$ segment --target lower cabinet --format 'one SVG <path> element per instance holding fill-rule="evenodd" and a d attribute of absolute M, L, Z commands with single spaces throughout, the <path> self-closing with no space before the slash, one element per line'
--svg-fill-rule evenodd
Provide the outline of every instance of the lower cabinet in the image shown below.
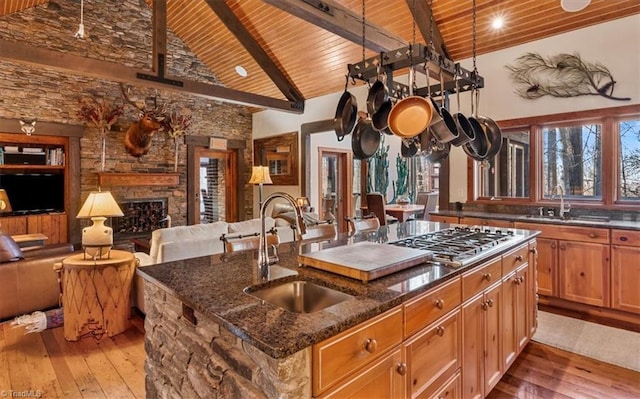
<path fill-rule="evenodd" d="M 460 312 L 457 308 L 455 311 L 442 318 L 410 339 L 404 344 L 408 369 L 409 393 L 411 398 L 428 398 L 446 383 L 459 368 L 461 364 L 461 321 Z"/>
<path fill-rule="evenodd" d="M 402 347 L 397 347 L 379 360 L 374 362 L 369 366 L 328 393 L 324 394 L 318 397 L 325 398 L 335 398 L 339 399 L 346 398 L 406 398 L 406 384 L 405 380 L 406 370 L 406 366 L 403 360 L 402 351 Z"/>
<path fill-rule="evenodd" d="M 611 307 L 620 310 L 637 314 L 640 314 L 640 291 L 638 288 L 638 281 L 640 274 L 640 231 L 612 230 L 611 259 L 611 273 L 612 277 L 611 290 Z"/>
<path fill-rule="evenodd" d="M 537 292 L 542 295 L 551 296 L 557 296 L 557 288 L 554 283 L 558 280 L 557 274 L 558 244 L 556 239 L 537 238 L 538 261 L 537 264 Z"/>
<path fill-rule="evenodd" d="M 529 330 L 528 311 L 530 299 L 530 287 L 531 282 L 529 265 L 525 264 L 504 278 L 502 284 L 502 290 L 504 298 L 503 303 L 503 335 L 502 339 L 503 345 L 504 366 L 505 370 L 511 365 L 528 341 L 530 332 Z"/>
<path fill-rule="evenodd" d="M 461 376 L 459 372 L 458 372 L 447 381 L 443 384 L 443 386 L 439 389 L 432 395 L 427 398 L 434 399 L 452 399 L 461 397 Z"/>
<path fill-rule="evenodd" d="M 473 297 L 462 305 L 462 339 L 463 343 L 462 374 L 462 398 L 484 398 L 499 381 L 503 372 L 502 339 L 502 285 L 500 281 L 474 297 Z"/>
<path fill-rule="evenodd" d="M 0 224 L 3 231 L 10 235 L 37 234 L 42 234 L 47 236 L 46 244 L 55 244 L 68 242 L 67 221 L 67 213 L 51 213 L 49 214 L 43 214 L 20 216 L 12 216 L 0 218 Z"/>
<path fill-rule="evenodd" d="M 568 300 L 603 307 L 609 306 L 609 278 L 610 274 L 609 245 L 570 241 L 559 241 L 558 245 L 559 251 L 559 297 Z"/>

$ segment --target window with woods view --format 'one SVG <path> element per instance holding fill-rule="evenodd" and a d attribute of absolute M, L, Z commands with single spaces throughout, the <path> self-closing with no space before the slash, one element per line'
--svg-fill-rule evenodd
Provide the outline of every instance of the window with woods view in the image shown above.
<path fill-rule="evenodd" d="M 476 175 L 479 199 L 499 198 L 503 199 L 546 200 L 557 199 L 561 189 L 567 199 L 596 203 L 627 203 L 640 201 L 640 116 L 633 117 L 614 117 L 612 122 L 607 122 L 605 117 L 599 120 L 578 121 L 567 124 L 548 124 L 527 128 L 503 130 L 503 144 L 499 153 L 493 158 L 479 164 Z M 534 192 L 536 185 L 530 180 L 531 176 L 538 182 L 541 192 Z M 604 180 L 617 177 L 615 184 L 604 184 Z M 604 154 L 607 149 L 618 153 Z M 618 174 L 609 173 L 615 170 Z"/>

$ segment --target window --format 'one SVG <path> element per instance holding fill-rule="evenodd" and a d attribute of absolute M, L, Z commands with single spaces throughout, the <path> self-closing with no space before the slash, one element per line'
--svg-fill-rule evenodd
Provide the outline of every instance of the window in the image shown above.
<path fill-rule="evenodd" d="M 602 199 L 602 141 L 601 136 L 602 126 L 598 124 L 580 124 L 561 127 L 546 127 L 542 129 L 542 198 L 549 199 L 558 194 L 559 185 L 566 198 L 582 198 Z"/>
<path fill-rule="evenodd" d="M 501 150 L 494 158 L 483 162 L 468 160 L 474 171 L 474 179 L 469 186 L 476 202 L 486 203 L 499 198 L 504 203 L 550 203 L 558 200 L 562 190 L 565 197 L 572 200 L 572 205 L 580 204 L 586 207 L 603 206 L 609 209 L 628 206 L 637 206 L 640 201 L 640 105 L 621 107 L 519 119 L 500 122 L 503 138 Z"/>
<path fill-rule="evenodd" d="M 625 200 L 636 200 L 640 199 L 640 118 L 633 120 L 620 121 L 618 127 L 620 145 L 618 187 L 618 194 L 620 199 Z"/>

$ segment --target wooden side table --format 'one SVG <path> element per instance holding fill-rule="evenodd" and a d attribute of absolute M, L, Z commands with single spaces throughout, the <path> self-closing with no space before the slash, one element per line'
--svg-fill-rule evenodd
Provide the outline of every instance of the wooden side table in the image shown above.
<path fill-rule="evenodd" d="M 134 255 L 128 251 L 110 250 L 110 259 L 85 259 L 84 253 L 75 254 L 64 259 L 61 264 L 53 267 L 61 268 L 62 299 L 64 318 L 64 336 L 67 341 L 76 341 L 88 334 L 101 338 L 104 333 L 111 337 L 125 331 L 130 325 L 130 298 L 133 276 L 135 272 L 136 262 Z"/>

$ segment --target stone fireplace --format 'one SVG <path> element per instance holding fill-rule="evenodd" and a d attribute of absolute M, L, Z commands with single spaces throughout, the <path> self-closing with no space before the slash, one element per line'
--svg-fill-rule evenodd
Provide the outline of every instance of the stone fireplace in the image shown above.
<path fill-rule="evenodd" d="M 124 213 L 123 217 L 113 219 L 114 240 L 123 240 L 140 237 L 150 237 L 152 231 L 161 228 L 168 226 L 168 221 L 164 220 L 167 215 L 167 198 L 154 198 L 150 199 L 134 199 L 121 201 L 119 205 Z"/>

